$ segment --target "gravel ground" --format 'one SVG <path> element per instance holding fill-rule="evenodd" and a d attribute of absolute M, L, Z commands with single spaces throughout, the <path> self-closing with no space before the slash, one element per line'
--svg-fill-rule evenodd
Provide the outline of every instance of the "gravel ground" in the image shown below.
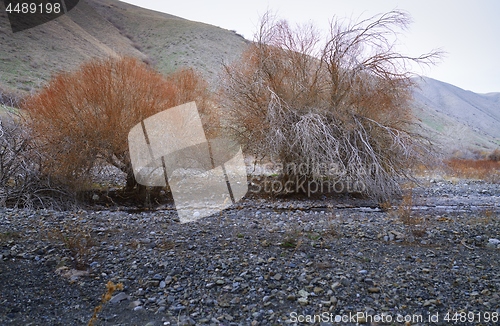
<path fill-rule="evenodd" d="M 398 209 L 383 211 L 370 204 L 346 198 L 320 200 L 246 199 L 217 216 L 202 219 L 194 223 L 179 224 L 174 208 L 169 206 L 153 211 L 132 211 L 124 209 L 58 212 L 46 210 L 33 211 L 0 209 L 0 325 L 86 325 L 106 291 L 106 282 L 123 283 L 124 288 L 114 292 L 111 301 L 105 304 L 96 321 L 96 325 L 289 325 L 313 324 L 330 325 L 365 323 L 369 325 L 477 325 L 498 325 L 500 316 L 500 185 L 473 181 L 436 179 L 422 180 L 424 185 L 413 189 L 413 208 L 409 219 L 400 218 L 405 212 Z"/>

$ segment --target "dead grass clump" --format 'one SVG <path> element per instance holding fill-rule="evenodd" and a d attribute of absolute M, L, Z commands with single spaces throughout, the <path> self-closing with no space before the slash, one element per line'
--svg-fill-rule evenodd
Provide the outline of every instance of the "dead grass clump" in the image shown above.
<path fill-rule="evenodd" d="M 486 181 L 496 183 L 500 182 L 500 161 L 489 159 L 480 159 L 476 160 L 464 159 L 454 159 L 456 158 L 445 161 L 446 167 L 447 165 L 449 171 L 452 175 L 460 178 L 485 180 Z"/>
<path fill-rule="evenodd" d="M 400 220 L 410 233 L 412 237 L 420 238 L 424 236 L 427 230 L 426 221 L 424 217 L 417 215 L 413 212 L 414 203 L 413 200 L 413 192 L 411 188 L 406 190 L 406 192 L 403 196 L 398 206 L 394 206 L 389 202 L 385 202 L 380 205 L 383 210 L 388 212 L 390 215 L 395 217 Z"/>
<path fill-rule="evenodd" d="M 89 230 L 74 221 L 68 221 L 59 226 L 43 226 L 38 230 L 41 236 L 51 243 L 60 243 L 69 254 L 75 269 L 84 270 L 89 266 L 93 248 L 98 244 Z"/>
<path fill-rule="evenodd" d="M 397 215 L 402 222 L 406 225 L 413 225 L 415 224 L 415 220 L 412 215 L 413 199 L 413 194 L 411 188 L 408 193 L 404 195 L 403 196 L 402 200 L 397 209 Z"/>

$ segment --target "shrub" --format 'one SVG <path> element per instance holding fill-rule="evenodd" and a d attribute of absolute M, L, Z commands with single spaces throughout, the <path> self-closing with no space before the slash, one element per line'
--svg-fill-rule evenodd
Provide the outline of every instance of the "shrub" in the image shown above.
<path fill-rule="evenodd" d="M 410 19 L 402 12 L 391 12 L 358 23 L 345 25 L 339 22 L 333 22 L 326 42 L 321 44 L 319 35 L 311 25 L 293 30 L 286 21 L 277 21 L 267 13 L 263 18 L 255 42 L 249 46 L 239 61 L 225 67 L 225 73 L 221 88 L 225 107 L 231 114 L 228 124 L 247 152 L 259 157 L 266 157 L 287 167 L 304 164 L 310 167 L 306 173 L 299 174 L 295 171 L 285 170 L 281 177 L 285 180 L 304 180 L 324 182 L 325 178 L 334 183 L 350 183 L 356 181 L 363 186 L 360 192 L 383 201 L 400 192 L 398 177 L 404 177 L 408 167 L 428 150 L 421 138 L 410 131 L 412 118 L 409 107 L 412 86 L 411 75 L 406 69 L 408 63 L 431 64 L 440 54 L 435 52 L 414 58 L 394 52 L 390 40 L 397 27 L 405 27 Z M 319 167 L 326 167 L 328 171 L 322 171 Z"/>
<path fill-rule="evenodd" d="M 210 101 L 206 83 L 195 71 L 187 69 L 176 72 L 166 78 L 135 58 L 111 58 L 103 60 L 94 60 L 84 64 L 73 72 L 63 72 L 56 76 L 40 91 L 23 102 L 22 106 L 29 114 L 28 125 L 33 131 L 38 146 L 43 154 L 43 172 L 75 188 L 82 188 L 91 178 L 91 171 L 101 164 L 111 164 L 127 174 L 127 186 L 132 189 L 136 184 L 131 166 L 128 150 L 127 135 L 132 127 L 147 117 L 174 106 L 190 101 L 196 101 L 202 115 L 210 108 Z"/>
<path fill-rule="evenodd" d="M 29 130 L 21 122 L 23 118 L 20 115 L 11 113 L 4 113 L 0 115 L 0 206 L 31 208 L 36 208 L 40 207 L 45 208 L 67 208 L 74 205 L 74 200 L 63 187 L 58 186 L 49 179 L 42 177 L 40 171 L 41 163 L 40 156 L 36 150 Z"/>
<path fill-rule="evenodd" d="M 2 105 L 10 107 L 18 107 L 21 95 L 17 92 L 9 91 L 0 86 L 0 105 Z"/>
<path fill-rule="evenodd" d="M 28 139 L 26 131 L 19 125 L 10 115 L 2 114 L 0 122 L 0 206 L 5 206 L 8 200 L 12 197 L 13 193 L 18 191 L 24 183 L 24 175 L 29 172 L 26 163 L 25 155 L 28 145 Z"/>
<path fill-rule="evenodd" d="M 500 151 L 499 149 L 495 149 L 495 150 L 491 152 L 488 156 L 488 159 L 492 161 L 499 162 L 500 162 Z"/>

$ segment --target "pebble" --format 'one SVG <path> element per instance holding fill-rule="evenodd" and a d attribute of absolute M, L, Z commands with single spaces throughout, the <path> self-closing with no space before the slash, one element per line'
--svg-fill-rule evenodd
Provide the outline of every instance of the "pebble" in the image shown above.
<path fill-rule="evenodd" d="M 309 302 L 307 298 L 305 297 L 301 297 L 297 299 L 297 301 L 300 305 L 304 306 L 309 304 Z"/>
<path fill-rule="evenodd" d="M 494 248 L 499 248 L 500 246 L 500 240 L 499 240 L 495 238 L 492 238 L 488 240 L 487 247 Z"/>
<path fill-rule="evenodd" d="M 120 302 L 124 300 L 129 300 L 130 298 L 126 293 L 122 292 L 120 292 L 112 297 L 109 302 L 113 304 L 119 303 Z"/>
<path fill-rule="evenodd" d="M 300 297 L 304 297 L 305 298 L 309 297 L 310 293 L 309 292 L 302 289 L 298 292 L 298 293 Z"/>

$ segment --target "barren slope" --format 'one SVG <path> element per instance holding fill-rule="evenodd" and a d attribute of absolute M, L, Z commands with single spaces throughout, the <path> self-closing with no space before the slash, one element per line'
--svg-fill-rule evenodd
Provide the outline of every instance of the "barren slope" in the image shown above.
<path fill-rule="evenodd" d="M 446 153 L 450 153 L 454 151 L 465 151 L 472 149 L 488 152 L 500 146 L 500 93 L 480 94 L 465 90 L 443 82 L 422 76 L 418 81 L 418 86 L 414 92 L 414 111 L 424 127 L 433 137 Z"/>

